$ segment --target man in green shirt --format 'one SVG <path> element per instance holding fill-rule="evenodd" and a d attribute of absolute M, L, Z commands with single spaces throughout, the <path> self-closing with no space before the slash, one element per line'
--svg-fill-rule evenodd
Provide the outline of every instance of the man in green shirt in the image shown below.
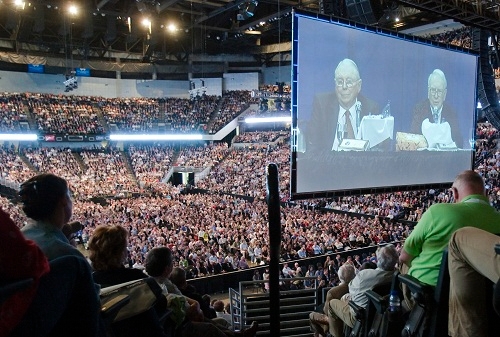
<path fill-rule="evenodd" d="M 402 266 L 403 271 L 408 267 L 408 274 L 429 285 L 436 286 L 443 251 L 447 246 L 451 235 L 457 230 L 463 227 L 470 226 L 476 227 L 492 233 L 500 233 L 500 214 L 490 204 L 485 192 L 484 182 L 480 175 L 470 169 L 459 174 L 451 187 L 455 204 L 442 203 L 433 205 L 425 212 L 413 231 L 406 240 L 400 255 L 400 262 L 406 266 Z"/>

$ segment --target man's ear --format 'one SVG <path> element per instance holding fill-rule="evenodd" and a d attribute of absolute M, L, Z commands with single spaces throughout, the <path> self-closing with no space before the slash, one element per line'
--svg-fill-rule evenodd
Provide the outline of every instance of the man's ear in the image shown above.
<path fill-rule="evenodd" d="M 458 191 L 456 187 L 452 187 L 451 190 L 452 188 L 453 197 L 456 203 L 459 199 L 459 195 Z"/>

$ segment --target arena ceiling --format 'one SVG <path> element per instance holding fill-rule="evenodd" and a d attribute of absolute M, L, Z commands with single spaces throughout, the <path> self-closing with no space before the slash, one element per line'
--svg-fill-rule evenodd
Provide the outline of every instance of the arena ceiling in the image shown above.
<path fill-rule="evenodd" d="M 334 7 L 329 9 L 337 16 L 351 20 L 359 20 L 348 13 L 348 5 L 357 2 L 369 3 L 376 19 L 375 25 L 382 28 L 403 31 L 408 31 L 416 27 L 435 24 L 447 19 L 452 19 L 462 24 L 481 27 L 496 32 L 500 32 L 500 0 L 484 1 L 453 0 L 439 1 L 416 0 L 400 1 L 374 0 L 158 0 L 0 0 L 0 52 L 14 53 L 24 55 L 51 56 L 89 60 L 95 59 L 126 62 L 127 60 L 164 63 L 172 60 L 187 62 L 190 54 L 252 54 L 264 62 L 278 52 L 290 50 L 291 30 L 291 9 L 295 8 L 314 13 L 323 13 L 325 4 Z M 78 13 L 72 16 L 67 10 L 70 3 L 78 7 Z M 143 18 L 148 18 L 151 23 L 143 26 Z M 176 26 L 169 30 L 171 24 Z"/>

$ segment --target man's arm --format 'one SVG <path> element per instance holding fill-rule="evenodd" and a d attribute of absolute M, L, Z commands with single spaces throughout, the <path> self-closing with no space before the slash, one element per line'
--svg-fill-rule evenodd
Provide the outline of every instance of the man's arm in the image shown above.
<path fill-rule="evenodd" d="M 314 96 L 311 116 L 307 126 L 306 138 L 308 149 L 307 147 L 307 152 L 314 151 L 331 150 L 334 141 L 337 124 L 338 110 L 338 103 L 333 98 L 334 93 L 319 93 Z"/>
<path fill-rule="evenodd" d="M 432 210 L 432 205 L 422 216 L 419 222 L 415 226 L 413 230 L 406 240 L 401 250 L 399 259 L 400 263 L 404 264 L 409 267 L 411 267 L 412 262 L 415 257 L 419 255 L 422 250 L 423 243 L 427 240 L 427 228 L 432 228 L 433 223 Z"/>
<path fill-rule="evenodd" d="M 326 297 L 323 310 L 326 315 L 328 315 L 329 306 L 329 302 L 333 299 L 341 299 L 341 297 L 347 293 L 348 293 L 348 287 L 346 284 L 342 284 L 332 288 L 328 291 Z"/>
<path fill-rule="evenodd" d="M 411 263 L 414 258 L 414 256 L 410 254 L 403 248 L 400 253 L 400 257 L 399 258 L 400 264 L 404 264 L 409 268 L 411 267 Z"/>
<path fill-rule="evenodd" d="M 421 134 L 421 126 L 426 114 L 425 108 L 422 106 L 426 103 L 419 102 L 413 109 L 412 116 L 412 122 L 410 132 L 416 134 Z"/>
<path fill-rule="evenodd" d="M 449 122 L 451 130 L 452 138 L 452 139 L 456 144 L 459 148 L 463 147 L 463 139 L 461 131 L 459 124 L 459 120 L 456 112 L 452 107 L 445 103 L 443 107 L 443 117 Z"/>

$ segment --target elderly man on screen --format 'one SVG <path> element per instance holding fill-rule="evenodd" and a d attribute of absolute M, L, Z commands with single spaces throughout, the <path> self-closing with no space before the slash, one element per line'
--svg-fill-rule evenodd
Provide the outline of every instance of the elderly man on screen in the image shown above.
<path fill-rule="evenodd" d="M 346 58 L 339 62 L 335 70 L 334 76 L 334 81 L 335 91 L 316 94 L 314 98 L 311 119 L 308 125 L 308 149 L 315 150 L 337 151 L 342 139 L 353 139 L 357 138 L 359 126 L 362 118 L 367 115 L 379 114 L 379 107 L 377 103 L 367 98 L 360 94 L 362 83 L 358 67 L 354 61 Z"/>
<path fill-rule="evenodd" d="M 398 253 L 392 244 L 387 245 L 378 249 L 376 253 L 377 257 L 377 269 L 366 269 L 359 271 L 355 278 L 349 284 L 349 293 L 344 296 L 341 300 L 337 299 L 332 299 L 329 303 L 328 312 L 329 328 L 329 332 L 332 336 L 337 337 L 343 336 L 343 331 L 344 323 L 353 328 L 355 321 L 355 316 L 353 311 L 348 304 L 348 300 L 352 300 L 356 305 L 366 308 L 368 304 L 368 299 L 365 294 L 366 291 L 372 289 L 377 285 L 390 283 L 392 279 L 396 264 L 398 261 Z"/>
<path fill-rule="evenodd" d="M 411 132 L 417 134 L 423 134 L 427 141 L 429 148 L 440 146 L 445 146 L 462 147 L 462 138 L 455 110 L 445 102 L 447 95 L 447 81 L 445 75 L 441 69 L 436 69 L 428 76 L 428 98 L 416 104 L 413 110 L 413 116 L 411 128 Z"/>

